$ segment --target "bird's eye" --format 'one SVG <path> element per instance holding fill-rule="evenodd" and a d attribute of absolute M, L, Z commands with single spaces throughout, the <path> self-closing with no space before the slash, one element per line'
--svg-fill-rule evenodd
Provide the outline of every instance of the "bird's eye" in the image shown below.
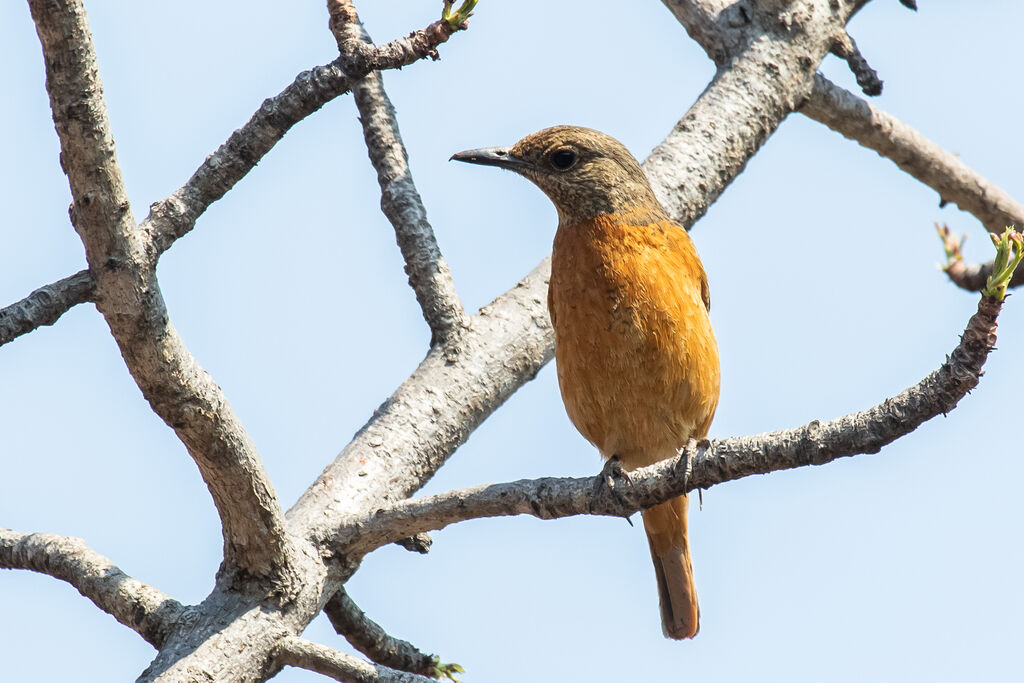
<path fill-rule="evenodd" d="M 576 153 L 570 149 L 558 149 L 551 153 L 550 158 L 553 167 L 559 170 L 566 170 L 573 166 L 577 159 Z"/>

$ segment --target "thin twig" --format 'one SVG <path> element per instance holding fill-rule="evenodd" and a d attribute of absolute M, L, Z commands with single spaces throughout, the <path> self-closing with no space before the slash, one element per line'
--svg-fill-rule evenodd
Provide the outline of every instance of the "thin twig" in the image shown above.
<path fill-rule="evenodd" d="M 0 346 L 41 326 L 52 325 L 66 312 L 74 306 L 91 300 L 95 290 L 93 281 L 88 270 L 82 270 L 76 274 L 35 290 L 23 299 L 0 310 Z"/>
<path fill-rule="evenodd" d="M 81 539 L 50 534 L 22 533 L 0 528 L 0 568 L 30 570 L 46 574 L 69 583 L 99 608 L 115 617 L 119 622 L 135 631 L 156 648 L 160 648 L 171 629 L 186 611 L 185 607 L 162 592 L 127 575 L 105 557 L 88 547 Z"/>
<path fill-rule="evenodd" d="M 409 642 L 390 636 L 382 627 L 367 617 L 342 587 L 326 604 L 324 610 L 336 632 L 345 637 L 351 645 L 375 662 L 395 669 L 423 675 L 429 675 L 438 661 L 436 657 L 422 652 Z"/>
<path fill-rule="evenodd" d="M 936 371 L 898 395 L 867 410 L 824 422 L 814 421 L 803 427 L 750 436 L 692 443 L 675 458 L 629 472 L 628 503 L 601 495 L 595 478 L 546 478 L 470 488 L 418 499 L 405 500 L 345 522 L 335 537 L 337 551 L 357 557 L 406 535 L 440 529 L 452 523 L 475 518 L 526 514 L 545 519 L 584 514 L 626 515 L 684 493 L 752 475 L 811 465 L 819 465 L 862 453 L 874 453 L 939 414 L 948 413 L 978 383 L 985 360 L 995 344 L 996 319 L 1002 303 L 983 297 L 952 354 Z"/>
<path fill-rule="evenodd" d="M 435 679 L 368 663 L 356 657 L 342 653 L 334 649 L 296 636 L 289 636 L 279 642 L 275 658 L 277 664 L 306 669 L 346 683 L 436 683 Z"/>

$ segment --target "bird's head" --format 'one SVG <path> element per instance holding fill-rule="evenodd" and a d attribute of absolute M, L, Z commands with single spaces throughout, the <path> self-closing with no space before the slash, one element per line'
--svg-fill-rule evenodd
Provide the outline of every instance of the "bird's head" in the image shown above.
<path fill-rule="evenodd" d="M 572 222 L 614 213 L 622 213 L 646 207 L 664 214 L 641 167 L 625 146 L 610 136 L 595 130 L 571 126 L 555 126 L 527 136 L 509 148 L 499 147 L 476 149 L 457 153 L 450 158 L 460 161 L 499 167 L 514 171 L 530 180 L 548 195 L 555 205 L 563 222 Z"/>

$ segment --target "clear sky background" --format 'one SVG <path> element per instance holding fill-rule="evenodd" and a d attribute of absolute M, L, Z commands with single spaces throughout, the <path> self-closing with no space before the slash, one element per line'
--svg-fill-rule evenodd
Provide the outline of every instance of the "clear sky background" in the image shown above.
<path fill-rule="evenodd" d="M 1019 420 L 1024 298 L 1012 297 L 1000 321 L 1000 341 L 980 386 L 946 418 L 939 417 L 879 454 L 716 486 L 691 511 L 691 534 L 703 622 L 696 641 L 680 643 L 661 638 L 653 573 L 643 533 L 620 520 L 511 518 L 470 522 L 439 532 L 427 557 L 390 547 L 371 554 L 348 586 L 354 599 L 391 633 L 467 667 L 467 682 L 675 680 L 722 681 L 1020 681 L 1023 622 Z M 969 234 L 967 257 L 987 260 L 992 253 L 980 224 L 890 163 L 801 115 L 792 115 L 692 232 L 710 277 L 723 372 L 722 398 L 711 436 L 725 437 L 799 425 L 864 409 L 920 380 L 952 350 L 978 299 L 945 281 L 934 220 Z M 424 356 L 429 340 L 380 202 L 350 95 L 299 124 L 161 260 L 159 276 L 172 318 L 193 353 L 218 382 L 253 436 L 287 508 Z M 507 143 L 544 126 L 568 122 L 606 130 L 642 158 L 662 139 L 711 79 L 712 64 L 660 2 L 613 3 L 482 0 L 468 30 L 441 47 L 442 58 L 385 74 L 423 200 L 467 308 L 475 310 L 509 288 L 548 252 L 557 217 L 543 194 L 512 173 L 446 162 L 455 150 Z M 0 527 L 80 536 L 130 574 L 192 604 L 208 595 L 220 557 L 221 535 L 211 498 L 183 447 L 144 402 L 95 307 L 86 304 L 0 350 Z M 92 2 L 88 6 L 117 149 L 137 218 L 181 185 L 204 158 L 300 72 L 337 56 L 322 2 Z M 916 15 L 892 0 L 878 0 L 851 24 L 851 32 L 886 84 L 877 105 L 916 127 L 1016 197 L 1022 198 L 1020 3 L 923 0 Z M 44 89 L 41 51 L 25 2 L 0 3 L 0 136 L 0 306 L 84 267 L 83 249 L 66 216 L 70 198 Z M 9 681 L 132 680 L 155 655 L 151 647 L 59 580 L 21 571 L 0 573 L 0 655 Z M 424 492 L 520 478 L 594 474 L 601 462 L 564 415 L 550 365 L 473 434 Z M 361 15 L 376 41 L 392 40 L 437 18 L 440 1 L 361 2 Z M 305 633 L 314 640 L 345 648 L 322 616 Z M 830 56 L 822 71 L 855 90 L 845 65 Z M 285 670 L 278 681 L 324 680 L 306 671 Z"/>

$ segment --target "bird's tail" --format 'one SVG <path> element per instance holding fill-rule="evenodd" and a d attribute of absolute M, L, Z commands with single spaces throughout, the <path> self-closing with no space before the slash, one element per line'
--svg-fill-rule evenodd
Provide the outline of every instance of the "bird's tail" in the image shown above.
<path fill-rule="evenodd" d="M 688 497 L 683 495 L 643 511 L 643 519 L 657 578 L 664 636 L 674 639 L 685 639 L 694 637 L 699 629 L 699 611 L 691 561 L 687 530 Z"/>

